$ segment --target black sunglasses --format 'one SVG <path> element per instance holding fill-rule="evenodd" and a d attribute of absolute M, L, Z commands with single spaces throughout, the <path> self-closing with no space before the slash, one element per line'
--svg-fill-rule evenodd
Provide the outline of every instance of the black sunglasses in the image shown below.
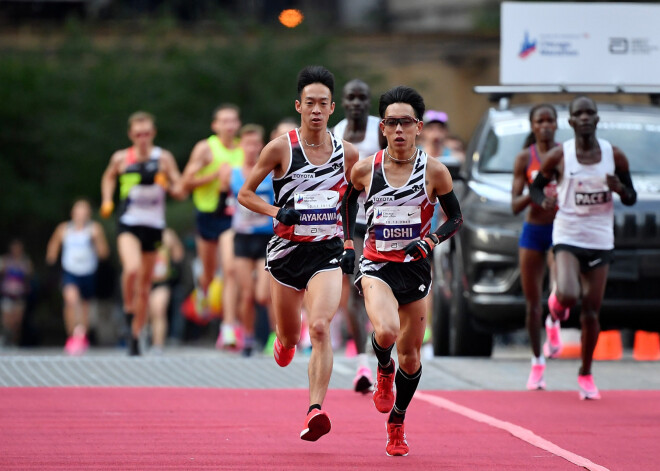
<path fill-rule="evenodd" d="M 400 125 L 404 128 L 408 128 L 415 124 L 419 122 L 419 119 L 414 118 L 409 116 L 405 116 L 403 117 L 396 117 L 398 118 L 393 117 L 383 118 L 381 121 L 385 127 L 389 127 L 394 128 Z"/>

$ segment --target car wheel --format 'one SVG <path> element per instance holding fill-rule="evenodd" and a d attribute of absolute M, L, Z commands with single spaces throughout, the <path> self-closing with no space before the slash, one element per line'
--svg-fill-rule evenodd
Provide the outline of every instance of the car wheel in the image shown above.
<path fill-rule="evenodd" d="M 493 336 L 479 331 L 474 327 L 467 301 L 467 284 L 463 265 L 459 250 L 453 252 L 452 260 L 453 272 L 451 306 L 449 320 L 449 354 L 453 356 L 492 356 Z"/>

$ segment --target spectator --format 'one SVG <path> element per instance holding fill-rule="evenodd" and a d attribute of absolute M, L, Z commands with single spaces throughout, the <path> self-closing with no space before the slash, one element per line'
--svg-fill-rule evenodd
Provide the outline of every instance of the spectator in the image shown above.
<path fill-rule="evenodd" d="M 32 263 L 24 251 L 24 246 L 21 240 L 15 239 L 10 242 L 8 253 L 0 257 L 1 300 L 2 322 L 4 336 L 3 343 L 8 346 L 16 346 L 20 344 L 23 320 L 26 306 L 26 299 L 29 292 L 29 281 L 33 272 Z"/>

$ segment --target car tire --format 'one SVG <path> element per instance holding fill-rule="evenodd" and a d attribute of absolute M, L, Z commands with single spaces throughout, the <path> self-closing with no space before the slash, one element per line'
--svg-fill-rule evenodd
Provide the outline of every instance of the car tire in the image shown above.
<path fill-rule="evenodd" d="M 452 266 L 453 270 L 451 306 L 449 320 L 449 355 L 454 356 L 474 356 L 491 357 L 493 344 L 493 336 L 475 329 L 467 301 L 467 284 L 460 251 L 460 244 L 456 244 L 459 249 L 454 251 L 452 255 Z"/>

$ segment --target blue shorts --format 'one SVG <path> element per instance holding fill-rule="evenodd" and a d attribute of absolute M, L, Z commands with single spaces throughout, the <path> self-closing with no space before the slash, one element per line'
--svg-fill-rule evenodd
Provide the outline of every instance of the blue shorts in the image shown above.
<path fill-rule="evenodd" d="M 206 212 L 196 211 L 196 226 L 198 235 L 203 239 L 209 241 L 217 241 L 220 235 L 231 227 L 232 218 L 231 216 L 219 215 L 215 212 Z"/>
<path fill-rule="evenodd" d="M 81 298 L 87 300 L 94 298 L 96 289 L 96 278 L 95 274 L 80 276 L 75 275 L 63 270 L 62 277 L 62 286 L 70 285 L 74 285 L 78 288 Z"/>
<path fill-rule="evenodd" d="M 532 224 L 524 221 L 522 231 L 519 240 L 519 247 L 541 252 L 545 252 L 552 247 L 552 240 L 553 224 L 543 225 Z"/>

